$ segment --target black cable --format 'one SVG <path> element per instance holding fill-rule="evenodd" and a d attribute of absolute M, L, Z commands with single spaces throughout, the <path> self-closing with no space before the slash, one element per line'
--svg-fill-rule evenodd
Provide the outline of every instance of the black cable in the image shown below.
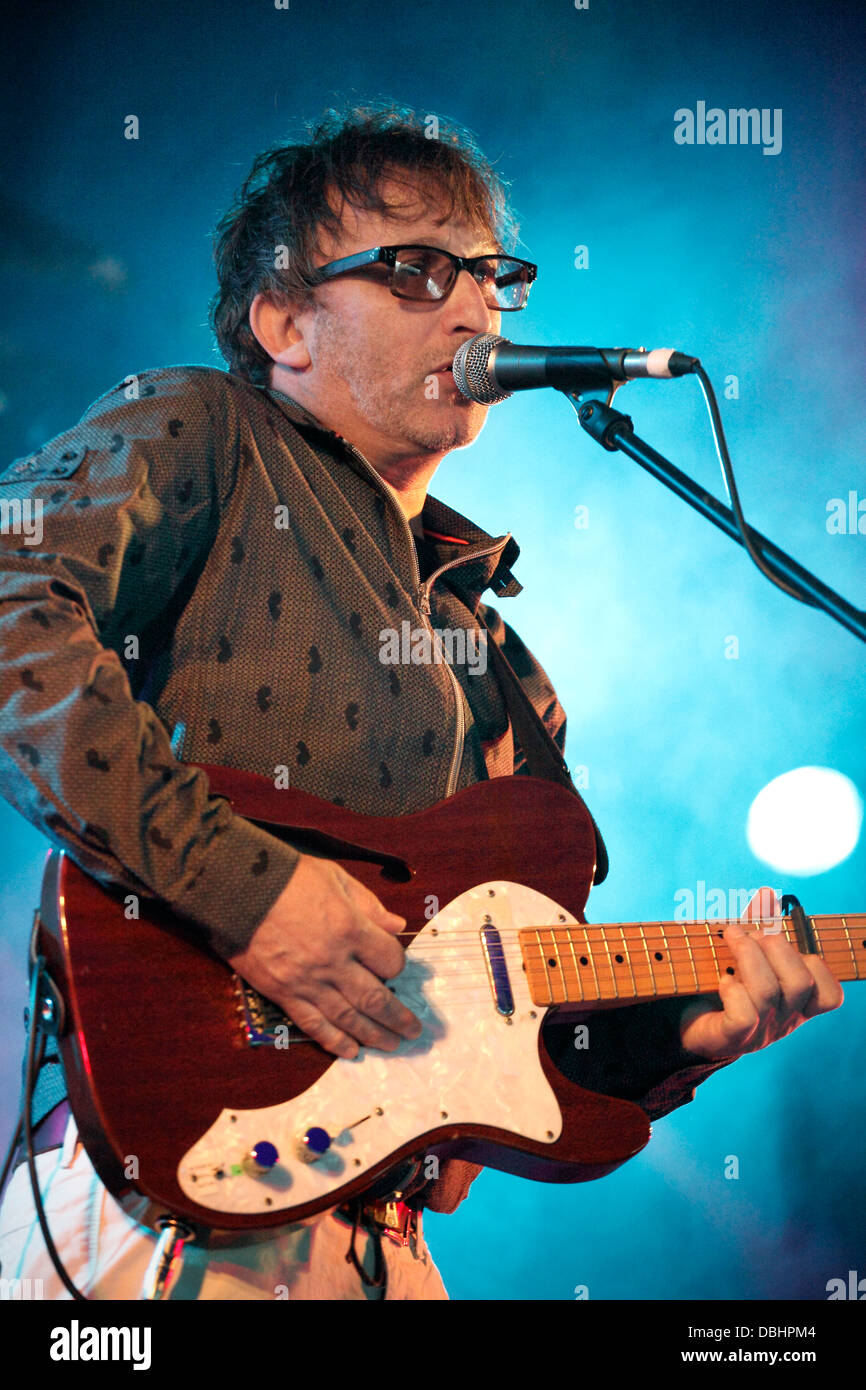
<path fill-rule="evenodd" d="M 803 591 L 788 584 L 774 574 L 754 544 L 741 507 L 720 413 L 712 385 L 702 365 L 695 359 L 696 364 L 692 370 L 698 379 L 708 408 L 716 450 L 721 464 L 731 506 L 744 547 L 758 569 L 775 585 L 787 594 L 808 606 L 817 607 L 814 601 L 805 595 Z"/>
<path fill-rule="evenodd" d="M 2 1172 L 0 1176 L 0 1192 L 4 1192 L 6 1181 L 12 1166 L 13 1159 L 18 1149 L 23 1125 L 23 1109 L 19 1114 L 15 1129 L 4 1162 Z"/>
<path fill-rule="evenodd" d="M 382 1233 L 378 1230 L 364 1230 L 370 1235 L 374 1245 L 374 1275 L 367 1274 L 356 1252 L 356 1240 L 365 1201 L 363 1195 L 347 1205 L 351 1209 L 352 1230 L 348 1252 L 345 1257 L 346 1263 L 352 1263 L 361 1280 L 366 1287 L 380 1288 L 382 1292 L 381 1297 L 386 1298 L 387 1282 L 387 1265 L 384 1254 Z"/>
<path fill-rule="evenodd" d="M 46 1043 L 46 1036 L 39 1023 L 39 1011 L 41 996 L 40 986 L 45 963 L 44 956 L 38 955 L 33 965 L 29 1017 L 29 1031 L 25 1070 L 23 1112 L 23 1122 L 27 1161 L 35 1210 L 45 1245 L 57 1273 L 72 1298 L 77 1301 L 90 1301 L 74 1284 L 62 1263 L 49 1231 L 39 1186 L 34 1153 L 31 1107 L 35 1080 L 42 1062 Z M 36 1045 L 37 1035 L 39 1039 L 38 1059 Z"/>

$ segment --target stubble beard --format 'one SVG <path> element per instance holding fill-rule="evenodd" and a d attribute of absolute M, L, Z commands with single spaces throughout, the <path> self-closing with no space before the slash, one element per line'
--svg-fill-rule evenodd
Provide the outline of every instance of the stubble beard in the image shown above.
<path fill-rule="evenodd" d="M 471 443 L 478 436 L 486 417 L 485 408 L 469 400 L 431 374 L 400 389 L 394 383 L 406 378 L 406 363 L 395 359 L 392 372 L 385 371 L 381 351 L 373 351 L 346 334 L 339 317 L 320 305 L 317 315 L 316 353 L 319 364 L 346 386 L 354 407 L 366 423 L 390 439 L 406 441 L 421 452 L 443 454 Z M 442 395 L 429 399 L 426 393 L 432 384 Z M 377 368 L 375 377 L 370 373 L 373 360 Z"/>

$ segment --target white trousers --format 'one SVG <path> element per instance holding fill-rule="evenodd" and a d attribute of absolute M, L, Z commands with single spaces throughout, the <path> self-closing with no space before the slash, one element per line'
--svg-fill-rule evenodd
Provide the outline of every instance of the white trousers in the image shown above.
<path fill-rule="evenodd" d="M 194 1242 L 185 1245 L 181 1270 L 167 1296 L 173 1300 L 381 1300 L 381 1290 L 366 1286 L 347 1256 L 352 1228 L 330 1211 L 275 1231 L 225 1234 L 212 1240 L 206 1248 Z M 37 1156 L 36 1164 L 48 1228 L 66 1271 L 82 1293 L 95 1300 L 138 1300 L 157 1237 L 141 1220 L 150 1203 L 143 1197 L 116 1202 L 98 1178 L 70 1118 L 62 1147 Z M 71 1300 L 48 1255 L 35 1214 L 27 1163 L 15 1170 L 0 1210 L 0 1278 L 30 1280 L 46 1299 Z M 380 1241 L 387 1270 L 386 1300 L 441 1300 L 449 1298 L 428 1250 L 419 1225 L 419 1239 L 402 1248 L 386 1237 Z M 360 1227 L 354 1248 L 367 1273 L 374 1273 L 375 1241 Z"/>

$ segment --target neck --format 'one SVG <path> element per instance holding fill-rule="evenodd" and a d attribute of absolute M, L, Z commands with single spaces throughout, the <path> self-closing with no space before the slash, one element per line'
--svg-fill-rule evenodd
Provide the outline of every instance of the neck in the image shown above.
<path fill-rule="evenodd" d="M 271 376 L 271 386 L 310 414 L 322 427 L 335 433 L 358 450 L 391 489 L 414 534 L 423 535 L 421 517 L 431 479 L 444 456 L 444 452 L 407 452 L 405 445 L 391 445 L 377 433 L 365 427 L 364 422 L 353 419 L 342 422 L 320 402 L 307 400 L 302 379 L 286 379 L 285 372 L 275 369 Z"/>
<path fill-rule="evenodd" d="M 421 518 L 427 495 L 427 487 L 432 471 L 426 476 L 409 476 L 398 473 L 396 478 L 391 470 L 376 465 L 374 461 L 370 460 L 382 479 L 388 484 L 397 502 L 407 519 L 414 535 L 423 536 L 423 528 Z"/>
<path fill-rule="evenodd" d="M 735 960 L 724 942 L 724 921 L 624 923 L 600 926 L 577 924 L 524 928 L 518 934 L 533 1003 L 539 1004 L 618 1005 L 682 995 L 716 993 L 721 973 L 736 974 Z M 739 923 L 746 931 L 764 930 L 782 934 L 803 953 L 819 954 L 839 980 L 866 979 L 866 913 L 840 916 L 787 917 Z"/>

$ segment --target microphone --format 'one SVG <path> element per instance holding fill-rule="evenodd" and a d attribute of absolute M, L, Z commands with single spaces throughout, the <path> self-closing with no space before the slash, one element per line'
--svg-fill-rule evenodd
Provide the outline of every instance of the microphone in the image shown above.
<path fill-rule="evenodd" d="M 699 360 L 672 349 L 606 349 L 587 346 L 544 347 L 516 345 L 496 334 L 479 334 L 464 343 L 455 354 L 452 369 L 457 387 L 464 396 L 481 404 L 493 404 L 508 398 L 514 391 L 546 387 L 572 392 L 591 386 L 603 386 L 638 378 L 670 379 L 692 372 L 700 365 Z"/>

